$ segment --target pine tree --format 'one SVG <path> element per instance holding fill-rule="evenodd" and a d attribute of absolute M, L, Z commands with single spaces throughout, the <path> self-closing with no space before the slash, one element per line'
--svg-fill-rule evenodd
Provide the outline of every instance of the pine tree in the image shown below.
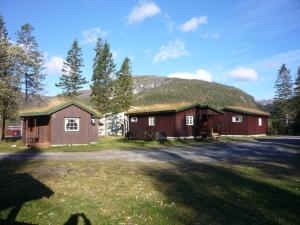
<path fill-rule="evenodd" d="M 115 66 L 109 44 L 106 42 L 103 44 L 102 38 L 98 38 L 95 50 L 96 53 L 94 58 L 93 71 L 91 90 L 91 96 L 96 108 L 104 114 L 109 113 L 112 109 L 112 105 L 113 105 L 111 100 L 113 92 L 113 88 L 112 81 L 115 71 Z"/>
<path fill-rule="evenodd" d="M 15 114 L 18 108 L 17 99 L 19 95 L 19 79 L 16 67 L 17 63 L 17 60 L 22 57 L 18 57 L 22 50 L 16 46 L 12 45 L 9 41 L 8 35 L 7 33 L 5 24 L 2 16 L 0 16 L 0 116 L 2 123 L 2 130 L 0 140 L 1 142 L 5 136 L 5 128 L 6 120 L 12 118 Z"/>
<path fill-rule="evenodd" d="M 278 75 L 277 79 L 275 83 L 275 87 L 276 91 L 275 99 L 280 100 L 289 100 L 292 95 L 292 86 L 293 88 L 292 79 L 290 74 L 290 70 L 288 69 L 287 68 L 285 64 L 283 64 L 280 69 Z"/>
<path fill-rule="evenodd" d="M 293 85 L 292 80 L 290 73 L 290 72 L 289 68 L 288 70 L 285 64 L 283 64 L 279 70 L 277 79 L 275 83 L 276 94 L 275 97 L 275 106 L 276 104 L 279 109 L 280 107 L 281 115 L 276 116 L 280 118 L 284 117 L 286 126 L 286 130 L 287 129 L 289 125 L 290 109 L 290 100 L 292 96 L 292 89 Z"/>
<path fill-rule="evenodd" d="M 88 83 L 85 78 L 82 74 L 81 67 L 83 67 L 83 61 L 81 49 L 78 45 L 78 43 L 76 39 L 75 38 L 72 45 L 70 50 L 68 51 L 66 59 L 64 63 L 63 62 L 62 74 L 60 78 L 60 82 L 56 84 L 54 84 L 58 87 L 62 88 L 63 92 L 62 94 L 72 98 L 77 96 L 80 93 L 78 91 L 82 88 L 84 84 Z"/>
<path fill-rule="evenodd" d="M 123 62 L 121 67 L 117 74 L 116 86 L 115 91 L 115 97 L 114 101 L 115 105 L 115 112 L 123 112 L 129 109 L 129 108 L 132 104 L 133 99 L 132 72 L 130 58 L 126 57 Z"/>
<path fill-rule="evenodd" d="M 295 81 L 294 96 L 295 96 L 300 98 L 300 67 L 299 65 Z"/>
<path fill-rule="evenodd" d="M 21 63 L 21 73 L 22 81 L 21 83 L 23 87 L 25 94 L 25 106 L 26 108 L 31 100 L 38 100 L 41 92 L 43 89 L 42 81 L 43 82 L 45 78 L 45 74 L 43 74 L 43 67 L 44 59 L 43 52 L 39 51 L 39 47 L 35 37 L 32 34 L 34 28 L 30 24 L 26 23 L 21 28 L 21 30 L 17 32 L 17 41 L 18 45 L 22 47 L 25 53 L 26 58 L 25 56 Z"/>

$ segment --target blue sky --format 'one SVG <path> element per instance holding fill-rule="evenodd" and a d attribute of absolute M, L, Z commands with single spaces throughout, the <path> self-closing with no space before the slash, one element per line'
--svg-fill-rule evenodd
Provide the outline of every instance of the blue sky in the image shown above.
<path fill-rule="evenodd" d="M 274 82 L 279 68 L 282 63 L 286 63 L 294 78 L 297 69 L 300 64 L 300 0 L 283 0 L 205 1 L 191 0 L 179 1 L 157 0 L 153 1 L 73 0 L 0 0 L 0 11 L 6 22 L 11 39 L 15 41 L 15 34 L 22 24 L 28 22 L 35 28 L 34 33 L 42 50 L 46 56 L 45 64 L 47 76 L 45 95 L 54 95 L 60 92 L 54 85 L 58 80 L 63 59 L 75 38 L 78 40 L 83 51 L 85 65 L 83 73 L 89 81 L 92 74 L 92 62 L 94 55 L 95 40 L 100 35 L 110 43 L 118 69 L 125 56 L 131 57 L 134 75 L 155 75 L 186 78 L 194 78 L 217 82 L 238 87 L 260 100 L 274 98 Z"/>

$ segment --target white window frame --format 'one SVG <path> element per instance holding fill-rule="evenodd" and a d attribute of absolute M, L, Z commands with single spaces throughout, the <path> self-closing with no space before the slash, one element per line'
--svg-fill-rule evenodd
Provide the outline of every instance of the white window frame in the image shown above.
<path fill-rule="evenodd" d="M 69 132 L 76 132 L 80 131 L 80 118 L 68 117 L 66 118 L 64 118 L 64 131 Z M 72 129 L 71 131 L 71 129 L 67 129 L 68 120 L 75 120 L 75 121 L 77 124 L 77 128 L 76 130 Z"/>
<path fill-rule="evenodd" d="M 243 118 L 240 114 L 240 116 L 232 116 L 232 122 L 235 123 L 239 123 L 243 122 Z M 238 120 L 237 121 L 237 119 L 238 119 Z"/>
<path fill-rule="evenodd" d="M 194 117 L 192 116 L 186 116 L 186 125 L 189 126 L 193 126 L 194 124 Z"/>
<path fill-rule="evenodd" d="M 148 125 L 151 126 L 155 126 L 155 117 L 149 117 L 148 120 Z"/>
<path fill-rule="evenodd" d="M 262 124 L 263 122 L 261 117 L 259 117 L 258 120 L 258 126 L 262 126 Z"/>
<path fill-rule="evenodd" d="M 132 123 L 136 123 L 137 121 L 137 117 L 131 117 L 130 120 Z"/>

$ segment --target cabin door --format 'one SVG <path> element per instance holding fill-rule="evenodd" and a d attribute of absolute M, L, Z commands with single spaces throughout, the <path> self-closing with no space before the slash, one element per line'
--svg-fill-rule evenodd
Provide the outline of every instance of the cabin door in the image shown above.
<path fill-rule="evenodd" d="M 36 119 L 37 118 L 28 118 L 27 138 L 27 142 L 32 143 L 37 142 L 38 138 L 37 128 Z"/>
<path fill-rule="evenodd" d="M 200 133 L 202 137 L 207 137 L 209 133 L 209 129 L 208 116 L 207 114 L 203 114 L 201 115 L 200 126 Z"/>

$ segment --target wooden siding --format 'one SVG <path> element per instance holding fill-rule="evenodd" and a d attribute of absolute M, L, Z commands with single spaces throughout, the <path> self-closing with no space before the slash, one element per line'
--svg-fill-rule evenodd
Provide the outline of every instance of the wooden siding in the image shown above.
<path fill-rule="evenodd" d="M 144 135 L 145 131 L 152 131 L 156 132 L 158 131 L 165 132 L 168 137 L 173 137 L 174 135 L 174 131 L 175 125 L 174 121 L 175 113 L 162 113 L 158 114 L 148 115 L 143 115 L 129 116 L 129 131 L 132 132 L 134 138 L 137 139 L 144 139 Z M 148 121 L 149 117 L 155 117 L 155 125 L 153 126 L 149 126 L 149 122 Z M 131 122 L 131 117 L 135 117 L 137 118 L 137 122 Z"/>
<path fill-rule="evenodd" d="M 228 111 L 224 111 L 224 115 L 221 116 L 221 134 L 224 135 L 251 135 L 266 134 L 268 129 L 268 118 L 265 116 L 261 116 L 247 115 L 245 114 Z M 232 122 L 232 117 L 235 116 L 242 116 L 242 122 Z M 258 123 L 259 118 L 262 118 L 262 126 L 259 126 L 259 121 Z"/>
<path fill-rule="evenodd" d="M 22 127 L 22 139 L 24 143 L 28 143 L 30 138 L 35 140 L 40 143 L 49 143 L 50 139 L 49 138 L 49 116 L 38 116 L 34 117 L 27 117 L 23 118 Z"/>
<path fill-rule="evenodd" d="M 176 113 L 176 117 L 175 122 L 176 120 L 175 132 L 175 136 L 178 137 L 197 136 L 199 136 L 200 135 L 199 130 L 199 125 L 198 120 L 199 116 L 197 116 L 197 110 L 196 108 L 193 108 L 189 109 L 182 111 Z M 186 116 L 193 116 L 194 121 L 194 125 L 186 125 Z"/>
<path fill-rule="evenodd" d="M 134 139 L 144 139 L 144 135 L 145 131 L 161 131 L 166 133 L 167 137 L 200 137 L 203 123 L 202 124 L 201 116 L 204 115 L 208 116 L 208 128 L 217 127 L 219 130 L 220 124 L 220 114 L 210 109 L 201 109 L 195 106 L 195 107 L 184 110 L 177 112 L 153 113 L 149 113 L 134 115 L 129 115 L 129 130 L 133 135 Z M 186 125 L 186 116 L 193 116 L 194 121 L 194 125 Z M 149 126 L 148 121 L 149 117 L 155 117 L 155 126 Z M 131 122 L 132 117 L 137 117 L 137 122 Z"/>
<path fill-rule="evenodd" d="M 95 125 L 91 125 L 91 114 L 80 108 L 76 106 L 72 105 L 59 111 L 52 114 L 51 116 L 51 120 L 50 124 L 51 128 L 51 132 L 50 136 L 52 141 L 50 141 L 51 145 L 57 145 L 78 144 L 88 144 L 91 142 L 97 142 L 97 135 L 98 121 L 99 120 L 95 119 Z M 65 131 L 64 120 L 66 118 L 80 118 L 80 126 L 79 131 Z"/>

